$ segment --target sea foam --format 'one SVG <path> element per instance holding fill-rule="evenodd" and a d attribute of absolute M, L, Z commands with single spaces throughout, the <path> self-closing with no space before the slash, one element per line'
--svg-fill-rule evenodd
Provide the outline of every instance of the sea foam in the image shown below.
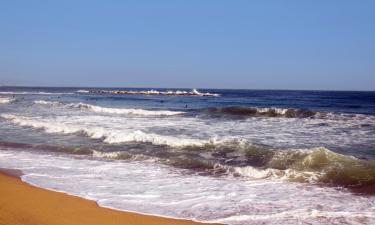
<path fill-rule="evenodd" d="M 16 124 L 23 126 L 31 127 L 39 129 L 43 129 L 49 133 L 59 133 L 68 134 L 81 133 L 86 135 L 94 139 L 103 139 L 104 142 L 112 144 L 120 143 L 133 142 L 151 143 L 157 145 L 166 145 L 176 147 L 188 146 L 193 145 L 200 146 L 209 143 L 205 140 L 196 139 L 188 138 L 183 138 L 171 136 L 167 136 L 150 133 L 146 133 L 140 130 L 130 131 L 127 133 L 113 129 L 106 129 L 102 127 L 89 126 L 73 124 L 61 123 L 54 121 L 45 121 L 40 118 L 32 118 L 23 116 L 19 116 L 10 114 L 0 114 L 1 118 L 7 119 Z"/>
<path fill-rule="evenodd" d="M 145 161 L 118 161 L 96 160 L 44 154 L 38 154 L 26 151 L 18 151 L 0 150 L 0 163 L 3 167 L 21 169 L 25 175 L 21 178 L 26 182 L 41 187 L 59 191 L 97 201 L 98 205 L 106 207 L 142 213 L 197 220 L 208 222 L 218 222 L 233 225 L 262 224 L 293 224 L 308 223 L 320 225 L 331 224 L 357 224 L 359 220 L 369 224 L 374 223 L 375 217 L 373 211 L 374 196 L 360 196 L 332 188 L 269 180 L 259 179 L 242 180 L 229 177 L 198 176 L 194 174 L 187 174 L 173 168 Z"/>
<path fill-rule="evenodd" d="M 89 91 L 89 93 L 98 94 L 104 94 L 125 95 L 153 95 L 172 96 L 200 96 L 217 97 L 221 94 L 205 92 L 200 92 L 196 89 L 190 90 L 192 91 L 176 90 L 160 91 L 151 89 L 153 90 L 144 90 L 140 91 L 128 90 L 93 90 Z M 88 93 L 86 92 L 80 92 L 83 93 Z"/>
<path fill-rule="evenodd" d="M 0 97 L 0 104 L 6 104 L 11 102 L 15 100 L 14 99 L 8 98 Z"/>
<path fill-rule="evenodd" d="M 99 113 L 118 114 L 140 115 L 143 116 L 172 116 L 182 114 L 185 112 L 177 111 L 159 110 L 155 111 L 151 110 L 137 109 L 115 108 L 111 108 L 98 106 L 79 102 L 80 103 L 66 103 L 51 101 L 37 100 L 39 101 L 34 101 L 35 104 L 45 105 L 56 106 L 63 106 L 69 108 L 73 108 L 89 110 L 95 112 Z"/>

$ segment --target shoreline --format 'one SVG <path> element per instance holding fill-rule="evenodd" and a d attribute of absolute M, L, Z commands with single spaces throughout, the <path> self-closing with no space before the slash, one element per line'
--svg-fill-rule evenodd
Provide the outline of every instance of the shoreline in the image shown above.
<path fill-rule="evenodd" d="M 0 168 L 0 224 L 23 225 L 83 225 L 119 225 L 151 225 L 200 225 L 204 224 L 209 225 L 214 223 L 205 223 L 188 220 L 150 215 L 101 207 L 94 201 L 75 196 L 60 192 L 53 191 L 34 186 L 22 181 L 20 177 L 23 175 L 22 171 L 13 169 Z"/>

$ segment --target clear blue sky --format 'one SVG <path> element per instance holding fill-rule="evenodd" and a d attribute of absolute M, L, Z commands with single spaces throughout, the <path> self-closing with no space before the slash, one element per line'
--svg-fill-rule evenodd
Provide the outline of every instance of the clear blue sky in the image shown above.
<path fill-rule="evenodd" d="M 172 87 L 274 89 L 308 89 L 375 90 L 375 1 L 367 0 L 317 0 L 313 1 L 263 0 L 253 1 L 227 0 L 143 1 L 139 0 L 129 1 L 35 1 L 1 0 L 0 5 L 0 85 L 85 86 Z"/>

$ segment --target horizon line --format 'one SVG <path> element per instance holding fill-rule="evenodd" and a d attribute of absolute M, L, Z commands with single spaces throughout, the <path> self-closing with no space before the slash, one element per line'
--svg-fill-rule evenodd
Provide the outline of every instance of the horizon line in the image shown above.
<path fill-rule="evenodd" d="M 352 90 L 332 89 L 274 89 L 252 88 L 218 88 L 196 87 L 144 87 L 136 86 L 138 87 L 132 86 L 134 87 L 116 86 L 101 86 L 103 87 L 97 86 L 56 86 L 34 85 L 28 85 L 30 86 L 22 85 L 0 85 L 0 88 L 4 87 L 35 88 L 119 88 L 123 89 L 127 88 L 132 89 L 138 88 L 136 89 L 193 89 L 214 90 L 244 90 L 265 91 L 320 91 L 322 92 L 327 91 L 348 92 L 375 92 L 375 90 Z"/>

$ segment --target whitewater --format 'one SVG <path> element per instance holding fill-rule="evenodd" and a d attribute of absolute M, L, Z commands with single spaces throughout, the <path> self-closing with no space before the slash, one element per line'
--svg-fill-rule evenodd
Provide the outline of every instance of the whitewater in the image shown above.
<path fill-rule="evenodd" d="M 7 88 L 0 89 L 0 168 L 22 169 L 24 181 L 33 185 L 70 194 L 97 201 L 100 206 L 148 214 L 238 225 L 257 224 L 373 224 L 375 220 L 375 98 L 373 92 L 318 92 L 230 90 L 133 89 L 73 88 Z"/>

